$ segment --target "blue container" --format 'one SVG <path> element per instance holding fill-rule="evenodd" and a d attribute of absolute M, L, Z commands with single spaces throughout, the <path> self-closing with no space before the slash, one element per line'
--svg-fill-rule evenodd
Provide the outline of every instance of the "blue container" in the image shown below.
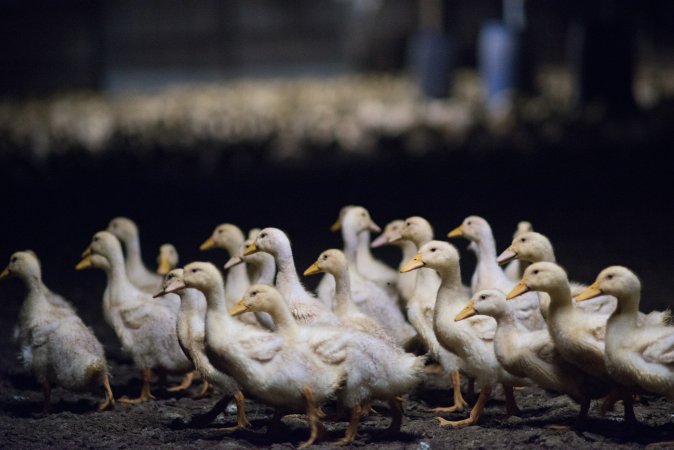
<path fill-rule="evenodd" d="M 426 96 L 432 98 L 443 98 L 448 97 L 452 80 L 452 72 L 454 64 L 453 51 L 453 40 L 447 35 L 440 32 L 427 31 L 418 34 L 414 39 L 411 45 L 411 57 L 413 69 L 421 91 Z"/>

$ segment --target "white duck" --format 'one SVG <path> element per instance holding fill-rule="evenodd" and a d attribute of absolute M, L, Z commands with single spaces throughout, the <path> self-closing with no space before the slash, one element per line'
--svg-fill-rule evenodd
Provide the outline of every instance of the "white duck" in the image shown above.
<path fill-rule="evenodd" d="M 246 417 L 244 397 L 237 382 L 230 376 L 213 367 L 206 354 L 205 339 L 206 300 L 202 292 L 192 288 L 184 288 L 182 268 L 172 270 L 166 274 L 162 292 L 158 293 L 155 297 L 165 296 L 167 292 L 176 291 L 181 301 L 181 305 L 177 320 L 177 336 L 182 349 L 194 364 L 196 369 L 204 379 L 204 386 L 200 396 L 204 396 L 208 388 L 209 383 L 214 385 L 223 393 L 223 398 L 207 413 L 193 417 L 190 421 L 191 424 L 207 424 L 216 418 L 218 414 L 224 410 L 229 402 L 234 398 L 237 408 L 237 428 L 244 428 L 250 425 Z"/>
<path fill-rule="evenodd" d="M 402 252 L 402 258 L 400 263 L 398 269 L 416 254 L 417 249 L 414 243 L 407 240 L 395 239 L 399 234 L 405 222 L 404 220 L 393 220 L 386 225 L 383 232 L 376 239 L 371 242 L 371 248 L 377 248 L 386 245 L 393 245 L 399 247 Z M 416 281 L 416 274 L 404 273 L 399 273 L 396 281 L 396 285 L 398 292 L 401 296 L 403 309 L 413 293 Z"/>
<path fill-rule="evenodd" d="M 157 260 L 158 265 L 156 273 L 160 275 L 166 275 L 170 271 L 177 267 L 179 259 L 178 253 L 176 249 L 171 243 L 161 244 L 159 254 Z"/>
<path fill-rule="evenodd" d="M 516 282 L 520 280 L 523 275 L 524 271 L 528 265 L 527 262 L 519 259 L 515 259 L 507 263 L 506 268 L 505 266 L 504 271 L 508 277 L 512 280 Z M 531 223 L 527 221 L 520 221 L 517 225 L 516 231 L 513 235 L 513 240 L 519 236 L 524 233 L 533 231 L 533 227 Z"/>
<path fill-rule="evenodd" d="M 19 333 L 24 366 L 31 371 L 43 388 L 44 398 L 44 414 L 49 412 L 51 390 L 53 386 L 59 386 L 72 391 L 84 391 L 103 386 L 106 398 L 99 404 L 99 410 L 114 408 L 114 399 L 109 382 L 107 363 L 102 346 L 93 333 L 82 321 L 62 297 L 50 291 L 42 281 L 40 263 L 34 253 L 25 251 L 12 254 L 8 265 L 0 274 L 0 280 L 13 276 L 20 278 L 26 286 L 27 292 L 19 316 Z"/>
<path fill-rule="evenodd" d="M 255 398 L 278 409 L 288 408 L 306 411 L 311 429 L 310 438 L 299 447 L 305 447 L 312 444 L 322 431 L 320 405 L 332 397 L 344 379 L 345 373 L 343 365 L 346 355 L 342 344 L 329 335 L 328 341 L 318 342 L 278 332 L 272 332 L 240 322 L 231 317 L 226 304 L 222 276 L 216 267 L 210 263 L 194 262 L 184 267 L 183 281 L 186 287 L 195 288 L 204 293 L 207 303 L 206 326 L 206 353 L 211 363 L 220 371 L 227 371 L 249 393 Z M 296 325 L 292 317 L 288 314 L 273 318 L 281 330 L 287 322 L 290 327 Z M 247 298 L 262 291 L 261 285 L 256 285 L 254 290 L 248 289 Z M 233 312 L 244 311 L 235 306 Z M 282 312 L 288 309 L 279 308 Z"/>
<path fill-rule="evenodd" d="M 124 259 L 121 246 L 116 237 L 108 232 L 104 231 L 96 233 L 77 268 L 81 269 L 92 266 L 104 270 L 107 276 L 108 283 L 103 296 L 104 316 L 115 331 L 125 351 L 131 354 L 136 366 L 143 370 L 143 383 L 140 396 L 135 399 L 121 398 L 119 402 L 130 403 L 140 403 L 154 398 L 149 390 L 153 369 L 168 373 L 185 374 L 193 370 L 194 366 L 184 354 L 179 344 L 176 332 L 177 312 L 165 303 L 153 300 L 152 296 L 134 286 L 130 281 L 125 270 Z M 103 258 L 93 258 L 98 255 Z"/>
<path fill-rule="evenodd" d="M 506 295 L 509 300 L 530 290 L 542 291 L 547 293 L 550 298 L 550 308 L 547 322 L 549 331 L 557 350 L 564 359 L 582 371 L 603 383 L 608 387 L 614 388 L 616 384 L 609 374 L 604 360 L 605 350 L 606 316 L 601 314 L 593 314 L 574 307 L 571 292 L 571 288 L 565 271 L 555 263 L 547 262 L 539 262 L 530 265 L 525 271 L 524 278 Z M 636 421 L 632 406 L 632 393 L 621 392 L 625 408 L 625 420 L 632 423 Z"/>
<path fill-rule="evenodd" d="M 448 238 L 463 237 L 477 244 L 477 263 L 472 281 L 471 291 L 475 292 L 487 289 L 498 289 L 505 293 L 510 291 L 516 283 L 509 279 L 499 266 L 496 260 L 496 249 L 494 237 L 489 223 L 480 216 L 469 216 L 457 227 L 448 233 Z M 517 305 L 517 314 L 521 325 L 529 330 L 541 329 L 546 327 L 545 321 L 540 310 L 539 296 L 533 293 L 519 299 Z"/>
<path fill-rule="evenodd" d="M 352 442 L 356 436 L 361 416 L 369 411 L 372 400 L 383 400 L 388 402 L 393 416 L 392 422 L 387 432 L 399 432 L 402 423 L 403 413 L 402 401 L 399 396 L 408 393 L 420 381 L 425 359 L 406 353 L 399 348 L 371 335 L 338 327 L 302 325 L 295 321 L 279 293 L 272 286 L 256 285 L 250 288 L 246 296 L 231 313 L 236 314 L 242 311 L 265 311 L 270 313 L 278 327 L 278 333 L 289 341 L 308 346 L 311 350 L 322 358 L 344 354 L 345 381 L 338 393 L 339 401 L 346 407 L 351 409 L 351 419 L 344 438 L 338 443 L 343 444 Z"/>
<path fill-rule="evenodd" d="M 494 318 L 483 316 L 476 316 L 456 323 L 455 317 L 468 303 L 469 299 L 462 285 L 459 262 L 459 254 L 450 243 L 439 241 L 430 241 L 422 246 L 416 256 L 406 264 L 403 270 L 407 271 L 425 267 L 438 271 L 441 278 L 441 284 L 437 294 L 434 316 L 434 330 L 437 338 L 441 345 L 461 358 L 461 370 L 475 379 L 482 388 L 478 400 L 467 419 L 456 421 L 448 421 L 439 417 L 440 425 L 449 425 L 455 427 L 470 425 L 477 422 L 491 393 L 493 383 L 502 383 L 506 397 L 506 406 L 508 414 L 520 414 L 514 400 L 513 387 L 529 384 L 528 380 L 512 375 L 501 366 L 496 357 L 493 344 L 496 327 Z"/>
<path fill-rule="evenodd" d="M 261 230 L 252 244 L 247 247 L 244 257 L 259 251 L 271 254 L 274 258 L 278 272 L 276 278 L 275 285 L 288 305 L 293 316 L 298 322 L 306 324 L 315 324 L 340 325 L 339 319 L 325 305 L 320 302 L 311 294 L 305 290 L 298 277 L 292 253 L 291 243 L 284 232 L 276 228 L 269 227 Z"/>
<path fill-rule="evenodd" d="M 578 303 L 597 296 L 609 294 L 617 298 L 618 307 L 611 315 L 607 323 L 606 330 L 604 359 L 609 375 L 623 386 L 642 389 L 647 392 L 659 394 L 674 400 L 674 327 L 652 324 L 639 326 L 638 321 L 638 314 L 641 290 L 641 284 L 637 276 L 627 268 L 620 266 L 612 266 L 603 270 L 592 285 L 575 298 Z"/>
<path fill-rule="evenodd" d="M 142 260 L 138 227 L 131 219 L 124 217 L 117 217 L 112 219 L 106 231 L 110 232 L 118 238 L 124 246 L 125 252 L 126 270 L 129 280 L 137 287 L 149 293 L 155 293 L 160 289 L 164 277 L 147 269 Z M 180 306 L 175 304 L 176 309 Z"/>

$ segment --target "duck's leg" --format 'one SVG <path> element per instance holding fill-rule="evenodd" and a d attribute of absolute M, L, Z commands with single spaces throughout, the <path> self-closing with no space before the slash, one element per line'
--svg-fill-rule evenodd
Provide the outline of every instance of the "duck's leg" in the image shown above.
<path fill-rule="evenodd" d="M 224 395 L 208 412 L 200 414 L 196 414 L 192 417 L 188 423 L 188 426 L 192 426 L 197 427 L 206 425 L 213 421 L 220 413 L 224 411 L 231 400 L 233 396 L 229 395 Z"/>
<path fill-rule="evenodd" d="M 638 423 L 634 411 L 633 406 L 634 402 L 633 397 L 633 392 L 629 389 L 623 389 L 622 396 L 624 408 L 624 419 L 626 424 L 630 427 L 635 427 Z"/>
<path fill-rule="evenodd" d="M 244 395 L 241 391 L 237 391 L 234 395 L 235 400 L 237 407 L 237 424 L 238 428 L 246 428 L 251 426 L 246 414 L 245 399 Z"/>
<path fill-rule="evenodd" d="M 141 389 L 141 393 L 139 397 L 135 399 L 130 399 L 125 396 L 117 400 L 121 403 L 132 404 L 137 404 L 145 402 L 156 398 L 151 394 L 150 385 L 152 377 L 152 368 L 144 368 L 143 371 L 143 384 Z"/>
<path fill-rule="evenodd" d="M 472 409 L 468 418 L 463 420 L 455 421 L 449 421 L 443 418 L 438 417 L 440 427 L 441 426 L 461 427 L 473 424 L 477 422 L 491 394 L 492 389 L 490 385 L 486 385 L 481 388 L 480 394 L 476 403 Z"/>
<path fill-rule="evenodd" d="M 110 409 L 114 409 L 115 402 L 113 394 L 110 385 L 109 380 L 109 376 L 105 373 L 103 381 L 103 385 L 105 393 L 105 399 L 100 402 L 98 408 L 99 411 Z"/>
<path fill-rule="evenodd" d="M 502 385 L 506 401 L 506 414 L 509 416 L 521 416 L 521 411 L 517 406 L 512 386 L 503 384 L 505 385 Z"/>
<path fill-rule="evenodd" d="M 461 379 L 459 371 L 453 371 L 451 375 L 453 385 L 454 405 L 447 407 L 440 407 L 431 409 L 434 412 L 448 412 L 461 411 L 465 409 L 468 405 L 464 399 L 461 392 Z"/>
<path fill-rule="evenodd" d="M 363 406 L 357 405 L 352 408 L 351 413 L 351 418 L 344 437 L 335 443 L 338 445 L 343 445 L 350 444 L 356 438 L 359 424 L 360 420 L 363 415 Z"/>
<path fill-rule="evenodd" d="M 298 446 L 298 449 L 305 448 L 311 445 L 325 433 L 325 429 L 320 420 L 322 414 L 318 405 L 316 404 L 311 387 L 307 386 L 304 389 L 304 397 L 306 404 L 306 412 L 309 420 L 310 430 L 310 434 L 309 439 Z"/>
<path fill-rule="evenodd" d="M 201 390 L 197 393 L 194 395 L 190 397 L 194 399 L 199 399 L 207 397 L 211 394 L 209 393 L 210 389 L 210 385 L 208 381 L 204 379 L 201 386 Z"/>
<path fill-rule="evenodd" d="M 48 381 L 44 381 L 43 384 L 43 390 L 44 402 L 43 407 L 42 414 L 47 415 L 50 413 L 50 407 L 51 389 L 50 385 Z"/>
<path fill-rule="evenodd" d="M 176 386 L 171 387 L 166 390 L 169 392 L 179 392 L 188 389 L 191 385 L 193 381 L 195 375 L 195 371 L 191 371 L 186 373 L 179 384 Z"/>
<path fill-rule="evenodd" d="M 609 391 L 607 396 L 603 400 L 600 409 L 600 413 L 603 417 L 607 412 L 614 410 L 615 405 L 620 399 L 620 392 L 616 389 Z"/>
<path fill-rule="evenodd" d="M 384 431 L 387 433 L 399 433 L 402 424 L 403 416 L 403 402 L 401 397 L 394 397 L 388 402 L 391 409 L 392 421 L 388 428 Z"/>

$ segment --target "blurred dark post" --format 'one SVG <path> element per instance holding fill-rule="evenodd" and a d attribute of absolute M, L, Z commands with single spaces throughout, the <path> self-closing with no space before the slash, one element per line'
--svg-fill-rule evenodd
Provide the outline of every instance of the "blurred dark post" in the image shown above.
<path fill-rule="evenodd" d="M 411 46 L 411 56 L 413 68 L 418 81 L 421 92 L 426 96 L 432 98 L 444 98 L 449 95 L 454 65 L 454 43 L 447 30 L 446 4 L 445 0 L 418 0 L 419 12 L 419 31 L 412 41 Z"/>
<path fill-rule="evenodd" d="M 485 101 L 488 109 L 508 107 L 515 93 L 531 91 L 533 87 L 533 75 L 531 51 L 528 41 L 528 27 L 525 0 L 504 0 L 502 4 L 503 9 L 502 20 L 489 20 L 484 23 L 480 31 L 478 46 L 478 61 L 480 73 L 485 87 Z"/>
<path fill-rule="evenodd" d="M 633 112 L 636 108 L 633 92 L 635 58 L 636 10 L 635 2 L 627 0 L 602 0 L 586 1 L 577 2 L 569 34 L 569 49 L 575 85 L 576 102 L 578 106 L 585 106 L 591 103 L 598 103 L 604 105 L 610 114 L 620 114 Z"/>

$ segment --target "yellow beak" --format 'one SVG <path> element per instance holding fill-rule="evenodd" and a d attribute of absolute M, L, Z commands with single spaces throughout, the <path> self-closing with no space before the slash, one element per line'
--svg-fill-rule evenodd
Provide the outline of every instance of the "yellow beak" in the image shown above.
<path fill-rule="evenodd" d="M 475 302 L 471 301 L 455 316 L 455 321 L 460 321 L 470 317 L 476 315 L 477 313 L 474 308 L 474 303 Z"/>
<path fill-rule="evenodd" d="M 92 266 L 90 254 L 86 256 L 76 265 L 75 269 L 77 270 L 81 270 Z"/>
<path fill-rule="evenodd" d="M 7 278 L 10 276 L 9 266 L 7 266 L 0 274 L 0 280 Z"/>
<path fill-rule="evenodd" d="M 257 247 L 255 242 L 253 242 L 246 248 L 243 254 L 243 256 L 247 256 L 255 253 L 259 251 Z"/>
<path fill-rule="evenodd" d="M 335 232 L 339 231 L 341 228 L 341 218 L 338 218 L 330 227 L 330 231 Z"/>
<path fill-rule="evenodd" d="M 212 239 L 214 238 L 210 238 L 208 239 L 199 246 L 200 250 L 206 250 L 211 249 L 215 247 L 215 241 Z"/>
<path fill-rule="evenodd" d="M 244 304 L 244 300 L 242 299 L 235 305 L 229 310 L 230 315 L 233 316 L 237 316 L 244 313 L 248 311 L 248 307 Z"/>
<path fill-rule="evenodd" d="M 424 266 L 426 264 L 422 261 L 422 257 L 421 254 L 417 254 L 410 260 L 406 263 L 404 265 L 400 270 L 401 273 L 405 273 Z"/>
<path fill-rule="evenodd" d="M 81 257 L 84 258 L 89 257 L 92 253 L 91 245 L 90 245 L 82 252 Z"/>
<path fill-rule="evenodd" d="M 576 302 L 580 302 L 594 298 L 603 294 L 602 290 L 599 287 L 598 281 L 595 281 L 592 285 L 587 288 L 574 298 Z"/>
<path fill-rule="evenodd" d="M 318 261 L 314 263 L 308 268 L 304 271 L 304 276 L 312 275 L 314 274 L 321 273 L 322 271 L 318 266 Z"/>
<path fill-rule="evenodd" d="M 529 291 L 530 290 L 523 279 L 507 294 L 506 298 L 507 300 L 511 300 L 516 297 L 521 295 Z"/>
<path fill-rule="evenodd" d="M 447 236 L 450 238 L 459 237 L 463 235 L 463 225 L 461 225 L 457 227 L 449 232 Z"/>

